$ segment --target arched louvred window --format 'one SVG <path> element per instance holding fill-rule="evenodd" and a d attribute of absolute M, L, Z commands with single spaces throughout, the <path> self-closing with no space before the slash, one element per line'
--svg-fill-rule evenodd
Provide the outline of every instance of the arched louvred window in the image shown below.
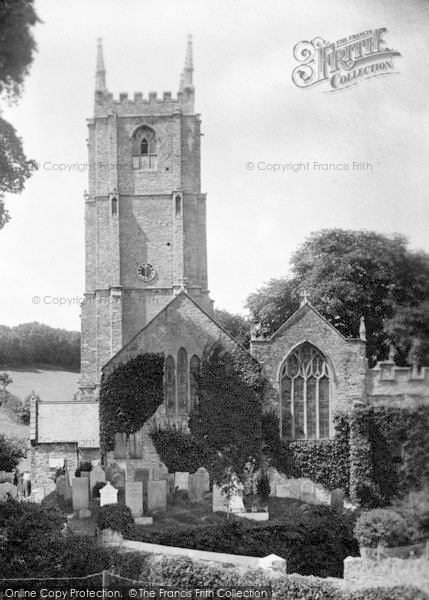
<path fill-rule="evenodd" d="M 180 348 L 178 352 L 177 359 L 177 380 L 178 414 L 188 414 L 188 369 L 187 352 L 185 348 Z"/>
<path fill-rule="evenodd" d="M 132 140 L 133 169 L 149 171 L 157 170 L 157 140 L 155 131 L 151 128 L 145 125 L 143 125 L 134 132 Z"/>
<path fill-rule="evenodd" d="M 288 439 L 313 439 L 329 437 L 330 410 L 329 405 L 329 373 L 326 361 L 322 353 L 310 343 L 306 342 L 293 351 L 286 360 L 280 372 L 281 419 L 282 437 Z"/>
<path fill-rule="evenodd" d="M 198 381 L 200 369 L 200 361 L 199 356 L 193 355 L 190 360 L 190 408 L 191 410 L 197 406 L 199 402 L 198 389 Z"/>
<path fill-rule="evenodd" d="M 176 398 L 176 387 L 174 357 L 168 356 L 165 361 L 164 370 L 164 398 L 166 414 L 169 416 L 175 416 Z"/>

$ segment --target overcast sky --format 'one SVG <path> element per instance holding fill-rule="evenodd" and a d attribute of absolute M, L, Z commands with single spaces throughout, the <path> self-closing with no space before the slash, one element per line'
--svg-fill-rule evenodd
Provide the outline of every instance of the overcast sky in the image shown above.
<path fill-rule="evenodd" d="M 23 195 L 6 197 L 12 220 L 0 233 L 0 323 L 11 325 L 35 320 L 67 329 L 80 329 L 78 298 L 84 291 L 84 251 L 83 194 L 87 186 L 87 173 L 76 170 L 59 173 L 43 163 L 86 163 L 86 119 L 92 116 L 97 36 L 103 38 L 108 88 L 117 98 L 120 92 L 177 91 L 188 32 L 194 35 L 196 110 L 202 114 L 202 188 L 208 195 L 208 236 L 209 284 L 216 306 L 237 312 L 242 311 L 246 296 L 271 278 L 286 275 L 291 254 L 312 231 L 330 227 L 363 228 L 406 234 L 413 248 L 429 250 L 427 189 L 429 184 L 428 99 L 429 3 L 425 1 L 379 0 L 242 0 L 41 0 L 35 4 L 42 23 L 35 29 L 38 52 L 19 105 L 11 108 L 3 106 L 4 114 L 22 135 L 26 153 L 43 165 L 28 183 Z M 374 78 L 341 92 L 327 93 L 328 85 L 301 90 L 292 83 L 291 74 L 296 64 L 291 51 L 297 42 L 318 36 L 334 41 L 359 32 L 386 26 L 385 43 L 402 54 L 394 62 L 397 74 Z M 370 162 L 373 171 L 272 172 L 245 168 L 248 161 L 271 163 L 306 162 L 337 163 Z M 70 305 L 57 306 L 53 298 L 66 298 Z M 33 295 L 41 298 L 40 304 L 32 304 Z"/>

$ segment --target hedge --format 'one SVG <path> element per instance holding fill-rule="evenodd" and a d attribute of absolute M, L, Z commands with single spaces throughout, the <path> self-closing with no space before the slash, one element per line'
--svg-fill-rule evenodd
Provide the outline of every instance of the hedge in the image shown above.
<path fill-rule="evenodd" d="M 345 596 L 346 600 L 429 600 L 429 596 L 424 592 L 418 588 L 413 586 L 401 586 L 364 588 L 351 592 Z"/>
<path fill-rule="evenodd" d="M 108 504 L 99 508 L 97 512 L 96 519 L 97 526 L 100 530 L 107 529 L 111 529 L 122 534 L 126 539 L 134 535 L 134 520 L 130 509 L 128 506 L 121 504 Z"/>
<path fill-rule="evenodd" d="M 394 496 L 404 494 L 410 490 L 423 488 L 429 481 L 429 437 L 427 433 L 429 426 L 429 406 L 415 407 L 365 406 L 352 411 L 349 418 L 350 428 L 350 493 L 352 500 L 366 508 L 388 505 Z"/>
<path fill-rule="evenodd" d="M 254 522 L 237 519 L 224 524 L 203 526 L 198 528 L 166 528 L 160 531 L 156 531 L 137 526 L 134 539 L 151 543 L 210 551 L 261 557 L 274 553 L 286 559 L 288 564 L 288 571 L 308 575 L 343 577 L 343 561 L 346 556 L 357 554 L 357 546 L 350 527 L 335 513 L 327 507 L 319 506 L 302 506 L 290 506 L 283 519 L 266 522 Z"/>

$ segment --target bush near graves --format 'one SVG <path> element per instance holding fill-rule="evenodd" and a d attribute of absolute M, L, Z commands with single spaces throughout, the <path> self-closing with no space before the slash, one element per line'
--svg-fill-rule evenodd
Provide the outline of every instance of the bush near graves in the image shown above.
<path fill-rule="evenodd" d="M 357 546 L 351 531 L 346 522 L 330 509 L 322 506 L 292 505 L 282 519 L 259 523 L 237 519 L 221 525 L 202 526 L 198 528 L 168 528 L 158 531 L 136 526 L 135 539 L 151 543 L 252 556 L 264 556 L 274 553 L 287 559 L 289 571 L 306 575 L 332 576 L 341 577 L 343 572 L 343 561 L 346 556 L 357 554 Z"/>
<path fill-rule="evenodd" d="M 134 520 L 130 509 L 128 506 L 121 504 L 108 504 L 101 507 L 97 512 L 97 519 L 96 521 L 97 525 L 100 530 L 107 529 L 111 529 L 120 533 L 126 538 L 128 538 L 134 534 Z"/>
<path fill-rule="evenodd" d="M 92 492 L 92 497 L 95 498 L 100 498 L 100 490 L 106 485 L 106 481 L 99 481 L 94 484 Z"/>
<path fill-rule="evenodd" d="M 407 524 L 407 535 L 411 544 L 423 542 L 429 539 L 429 486 L 426 486 L 423 490 L 410 492 L 403 498 L 393 500 L 391 508 L 404 518 Z"/>
<path fill-rule="evenodd" d="M 48 507 L 37 503 L 29 502 L 19 502 L 14 499 L 1 504 L 0 519 L 0 530 L 4 552 L 0 552 L 0 571 L 3 577 L 29 576 L 37 574 L 42 575 L 50 570 L 56 559 L 56 552 L 58 541 L 63 537 L 61 533 L 66 523 L 66 517 L 59 507 L 55 506 Z"/>
<path fill-rule="evenodd" d="M 374 548 L 381 544 L 388 547 L 393 547 L 403 545 L 409 542 L 407 534 L 407 524 L 405 519 L 396 512 L 390 509 L 384 509 L 380 508 L 364 512 L 357 519 L 354 529 L 354 534 L 356 538 L 361 546 Z"/>
<path fill-rule="evenodd" d="M 364 588 L 350 592 L 345 595 L 345 600 L 429 600 L 429 596 L 424 592 L 418 588 L 413 586 L 408 586 L 398 585 L 400 586 Z"/>
<path fill-rule="evenodd" d="M 114 449 L 115 439 L 115 433 L 133 434 L 140 430 L 144 423 L 152 416 L 163 401 L 163 380 L 164 358 L 162 354 L 148 353 L 137 357 L 118 367 L 111 374 L 102 376 L 100 391 L 100 444 L 103 455 Z"/>
<path fill-rule="evenodd" d="M 18 465 L 20 461 L 26 454 L 26 445 L 25 440 L 4 434 L 0 434 L 0 471 L 13 471 Z"/>
<path fill-rule="evenodd" d="M 156 450 L 162 461 L 167 467 L 170 473 L 179 472 L 185 472 L 194 473 L 199 467 L 209 465 L 209 450 L 200 440 L 196 438 L 183 428 L 174 424 L 166 424 L 161 426 L 154 426 L 150 434 Z"/>
<path fill-rule="evenodd" d="M 366 509 L 388 505 L 394 496 L 406 494 L 410 490 L 419 490 L 429 483 L 429 437 L 427 433 L 429 426 L 429 406 L 422 406 L 417 408 L 389 406 L 367 406 L 352 410 L 349 416 L 350 434 L 350 498 Z"/>

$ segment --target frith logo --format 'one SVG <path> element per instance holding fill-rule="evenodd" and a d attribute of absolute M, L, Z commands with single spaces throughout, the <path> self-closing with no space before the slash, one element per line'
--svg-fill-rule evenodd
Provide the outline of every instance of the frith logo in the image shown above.
<path fill-rule="evenodd" d="M 352 35 L 334 42 L 328 42 L 319 37 L 315 38 L 311 41 L 302 41 L 296 44 L 293 50 L 294 57 L 300 64 L 293 70 L 292 79 L 297 86 L 307 88 L 319 83 L 329 82 L 332 89 L 326 91 L 332 92 L 351 87 L 369 78 L 395 73 L 393 62 L 394 57 L 401 56 L 399 52 L 385 46 L 382 36 L 388 29 L 380 28 Z"/>

